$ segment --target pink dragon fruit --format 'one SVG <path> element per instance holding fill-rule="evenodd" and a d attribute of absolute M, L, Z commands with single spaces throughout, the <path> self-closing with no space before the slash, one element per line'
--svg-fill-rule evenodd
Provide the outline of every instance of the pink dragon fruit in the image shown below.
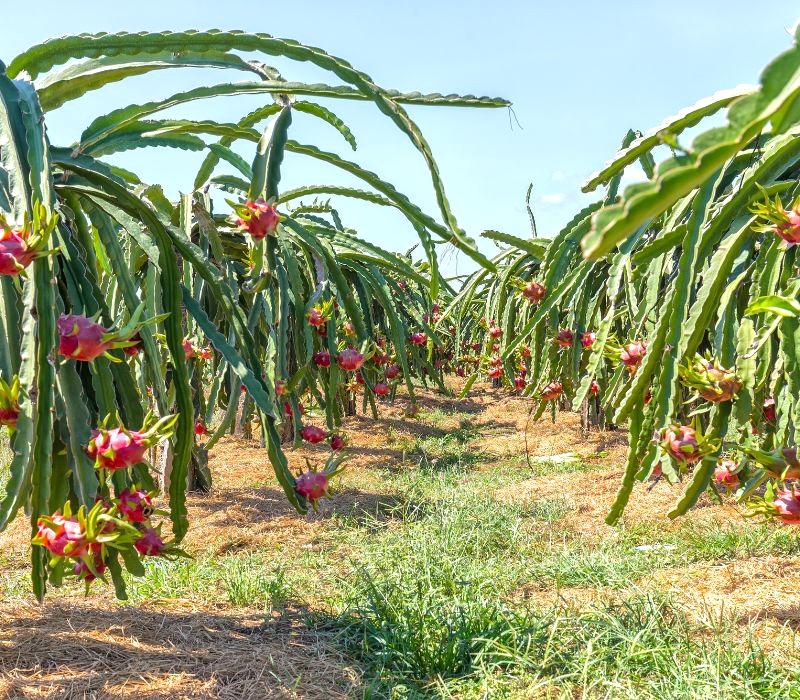
<path fill-rule="evenodd" d="M 694 463 L 701 459 L 703 455 L 697 437 L 695 429 L 688 426 L 673 426 L 663 431 L 661 444 L 664 449 L 674 460 L 680 464 L 687 464 Z"/>
<path fill-rule="evenodd" d="M 524 376 L 518 375 L 514 378 L 514 387 L 516 391 L 520 392 L 524 390 L 526 386 L 526 380 Z"/>
<path fill-rule="evenodd" d="M 342 350 L 337 357 L 337 364 L 342 370 L 356 372 L 363 364 L 365 359 L 363 354 L 353 348 L 347 348 Z"/>
<path fill-rule="evenodd" d="M 529 281 L 522 290 L 522 295 L 532 304 L 540 303 L 546 294 L 546 287 L 535 281 Z"/>
<path fill-rule="evenodd" d="M 561 382 L 557 381 L 553 381 L 548 384 L 541 390 L 540 395 L 543 400 L 548 401 L 557 399 L 563 393 L 563 387 Z"/>
<path fill-rule="evenodd" d="M 37 536 L 33 539 L 33 543 L 43 546 L 55 556 L 70 556 L 79 557 L 85 555 L 90 547 L 82 524 L 75 518 L 70 517 L 66 518 L 58 513 L 47 519 L 39 519 Z"/>
<path fill-rule="evenodd" d="M 772 232 L 790 245 L 795 245 L 800 243 L 800 211 L 794 209 L 784 212 L 786 218 L 775 225 Z"/>
<path fill-rule="evenodd" d="M 35 247 L 28 246 L 28 237 L 24 231 L 13 230 L 4 226 L 0 220 L 0 275 L 15 276 L 30 265 L 32 261 L 44 254 Z"/>
<path fill-rule="evenodd" d="M 646 346 L 643 342 L 637 341 L 636 342 L 630 343 L 623 347 L 620 354 L 620 361 L 631 371 L 635 371 L 641 363 L 646 353 Z"/>
<path fill-rule="evenodd" d="M 312 444 L 316 444 L 320 443 L 326 439 L 327 433 L 322 429 L 316 426 L 309 425 L 303 427 L 300 432 L 301 436 L 303 440 Z"/>
<path fill-rule="evenodd" d="M 298 477 L 296 481 L 295 490 L 314 506 L 319 499 L 328 495 L 330 487 L 328 475 L 323 471 L 317 471 L 309 470 Z"/>
<path fill-rule="evenodd" d="M 331 434 L 329 443 L 332 450 L 339 451 L 343 449 L 346 445 L 346 439 L 342 434 Z"/>
<path fill-rule="evenodd" d="M 194 431 L 195 435 L 199 437 L 204 436 L 210 434 L 208 429 L 202 420 L 198 418 L 195 422 L 194 427 Z"/>
<path fill-rule="evenodd" d="M 96 467 L 112 470 L 123 469 L 141 463 L 150 444 L 144 434 L 137 431 L 129 431 L 121 427 L 108 430 L 102 429 L 92 431 L 92 437 L 87 448 L 87 453 L 95 459 Z"/>
<path fill-rule="evenodd" d="M 153 512 L 151 495 L 146 492 L 139 489 L 135 490 L 125 489 L 119 494 L 117 507 L 120 513 L 131 523 L 142 523 L 147 521 Z"/>
<path fill-rule="evenodd" d="M 738 487 L 740 483 L 740 478 L 736 472 L 739 465 L 734 460 L 726 459 L 720 461 L 717 465 L 713 477 L 715 482 L 729 490 L 732 490 Z"/>
<path fill-rule="evenodd" d="M 503 332 L 501 328 L 495 325 L 491 325 L 488 330 L 490 336 L 494 339 L 500 338 L 502 336 Z"/>
<path fill-rule="evenodd" d="M 584 348 L 589 349 L 593 346 L 596 341 L 596 334 L 593 332 L 584 332 L 581 337 L 581 343 Z"/>
<path fill-rule="evenodd" d="M 78 579 L 86 582 L 87 584 L 95 580 L 98 576 L 102 576 L 107 568 L 102 558 L 101 546 L 97 543 L 93 543 L 90 554 L 85 555 L 74 564 L 72 572 Z M 91 566 L 88 562 L 91 561 Z"/>
<path fill-rule="evenodd" d="M 381 383 L 376 383 L 373 387 L 373 391 L 376 395 L 381 396 L 385 396 L 389 394 L 390 388 L 388 384 L 383 382 L 379 382 Z"/>
<path fill-rule="evenodd" d="M 274 233 L 280 221 L 280 217 L 275 207 L 260 197 L 254 202 L 249 200 L 242 206 L 237 207 L 238 219 L 234 222 L 240 230 L 248 233 L 256 240 L 260 240 Z"/>
<path fill-rule="evenodd" d="M 778 493 L 772 505 L 779 520 L 786 524 L 800 524 L 800 492 L 794 489 L 790 490 L 785 490 Z"/>
<path fill-rule="evenodd" d="M 331 364 L 331 358 L 330 354 L 328 350 L 322 350 L 315 353 L 312 357 L 313 362 L 319 367 L 325 368 L 329 368 Z"/>
<path fill-rule="evenodd" d="M 314 307 L 307 313 L 307 320 L 310 325 L 314 327 L 319 327 L 325 324 L 327 320 L 322 310 L 318 307 Z"/>
<path fill-rule="evenodd" d="M 19 396 L 19 379 L 16 375 L 12 380 L 10 384 L 6 383 L 4 379 L 0 378 L 0 424 L 9 427 L 12 431 L 16 426 L 20 411 L 18 402 Z"/>
<path fill-rule="evenodd" d="M 427 335 L 423 332 L 415 332 L 410 334 L 410 342 L 415 345 L 420 346 L 427 344 Z"/>
<path fill-rule="evenodd" d="M 165 550 L 166 546 L 158 530 L 152 527 L 146 527 L 142 532 L 141 537 L 134 542 L 134 547 L 141 556 L 158 556 Z"/>
<path fill-rule="evenodd" d="M 114 346 L 114 335 L 108 331 L 101 325 L 82 315 L 61 315 L 56 325 L 60 336 L 59 349 L 60 354 L 67 358 L 83 361 L 91 361 L 103 355 Z"/>
<path fill-rule="evenodd" d="M 596 380 L 592 380 L 591 384 L 590 385 L 589 390 L 591 394 L 595 395 L 599 394 L 600 390 L 600 386 Z"/>
<path fill-rule="evenodd" d="M 565 348 L 569 348 L 572 346 L 574 337 L 572 331 L 568 329 L 562 329 L 557 332 L 556 338 L 556 342 L 560 347 Z"/>
<path fill-rule="evenodd" d="M 773 423 L 777 420 L 776 407 L 776 403 L 774 397 L 769 397 L 764 400 L 762 407 L 762 413 L 764 420 Z"/>

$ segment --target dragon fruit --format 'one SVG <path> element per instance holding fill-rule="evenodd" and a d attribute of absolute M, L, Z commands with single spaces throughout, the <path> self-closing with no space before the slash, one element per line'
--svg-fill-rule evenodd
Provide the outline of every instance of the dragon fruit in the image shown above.
<path fill-rule="evenodd" d="M 327 433 L 322 429 L 316 426 L 308 425 L 303 427 L 300 431 L 301 436 L 303 440 L 312 444 L 316 444 L 320 443 L 326 439 Z"/>
<path fill-rule="evenodd" d="M 661 443 L 664 450 L 678 463 L 683 465 L 694 463 L 701 459 L 703 455 L 697 434 L 694 428 L 687 426 L 674 426 L 663 430 Z"/>
<path fill-rule="evenodd" d="M 356 372 L 363 364 L 365 359 L 363 354 L 353 348 L 347 348 L 342 350 L 337 357 L 337 364 L 342 370 Z"/>
<path fill-rule="evenodd" d="M 145 425 L 141 431 L 131 431 L 122 426 L 109 429 L 102 427 L 91 431 L 92 436 L 86 449 L 87 453 L 95 459 L 95 467 L 99 469 L 106 469 L 113 471 L 130 467 L 143 462 L 146 451 L 156 443 L 171 436 L 173 427 L 177 420 L 177 416 L 167 416 L 157 421 L 149 414 L 145 420 Z"/>
<path fill-rule="evenodd" d="M 497 379 L 501 378 L 503 374 L 503 370 L 502 366 L 496 366 L 490 368 L 487 373 L 489 377 L 493 379 Z"/>
<path fill-rule="evenodd" d="M 423 332 L 415 332 L 410 334 L 410 342 L 415 345 L 420 346 L 427 344 L 427 335 Z"/>
<path fill-rule="evenodd" d="M 708 401 L 716 403 L 729 401 L 735 397 L 741 387 L 741 383 L 736 376 L 735 370 L 722 367 L 714 360 L 707 359 L 697 354 L 693 362 L 679 367 L 680 376 L 686 385 L 696 390 L 701 397 Z"/>
<path fill-rule="evenodd" d="M 775 499 L 772 503 L 774 511 L 778 518 L 782 522 L 786 524 L 800 524 L 800 493 L 795 489 L 790 490 L 785 490 L 777 493 Z"/>
<path fill-rule="evenodd" d="M 498 339 L 502 336 L 503 332 L 501 328 L 495 325 L 491 325 L 488 330 L 489 335 L 494 339 Z"/>
<path fill-rule="evenodd" d="M 117 505 L 119 511 L 130 523 L 142 523 L 147 521 L 150 517 L 153 511 L 151 495 L 146 492 L 139 489 L 135 490 L 126 489 L 119 493 Z"/>
<path fill-rule="evenodd" d="M 263 239 L 268 235 L 273 235 L 280 221 L 280 216 L 274 206 L 260 198 L 255 201 L 248 200 L 244 204 L 235 207 L 238 217 L 235 221 L 235 225 L 242 231 L 249 233 L 255 241 Z"/>
<path fill-rule="evenodd" d="M 196 436 L 204 436 L 209 434 L 209 430 L 201 419 L 196 419 L 194 426 L 194 432 Z"/>
<path fill-rule="evenodd" d="M 308 312 L 307 316 L 307 320 L 310 325 L 314 327 L 319 327 L 324 325 L 328 320 L 325 316 L 323 311 L 319 306 L 315 306 Z"/>
<path fill-rule="evenodd" d="M 135 335 L 130 338 L 130 342 L 134 344 L 122 348 L 124 354 L 130 357 L 134 357 L 138 355 L 141 348 L 142 342 L 141 334 L 137 332 Z"/>
<path fill-rule="evenodd" d="M 560 347 L 564 348 L 568 348 L 572 346 L 574 337 L 572 331 L 568 329 L 562 329 L 557 332 L 556 338 L 556 342 Z"/>
<path fill-rule="evenodd" d="M 520 392 L 524 390 L 526 386 L 526 380 L 524 376 L 518 375 L 514 378 L 514 387 L 516 391 Z"/>
<path fill-rule="evenodd" d="M 290 402 L 286 401 L 284 404 L 284 412 L 287 417 L 292 418 L 293 416 L 293 410 Z M 298 405 L 300 416 L 304 415 L 305 411 L 304 406 L 301 402 Z"/>
<path fill-rule="evenodd" d="M 134 542 L 134 547 L 141 556 L 158 556 L 164 552 L 166 546 L 158 529 L 151 527 L 146 527 L 142 532 L 141 537 Z"/>
<path fill-rule="evenodd" d="M 396 364 L 392 364 L 387 367 L 385 371 L 385 375 L 387 379 L 392 380 L 398 377 L 401 372 L 401 368 Z"/>
<path fill-rule="evenodd" d="M 72 572 L 78 579 L 84 581 L 88 584 L 95 580 L 105 572 L 107 568 L 102 558 L 101 548 L 93 544 L 91 553 L 76 561 L 73 567 Z"/>
<path fill-rule="evenodd" d="M 737 472 L 739 465 L 734 460 L 726 459 L 720 461 L 717 465 L 714 472 L 713 478 L 716 483 L 730 490 L 737 488 L 741 482 Z"/>
<path fill-rule="evenodd" d="M 80 557 L 87 553 L 90 544 L 83 526 L 77 519 L 56 514 L 48 518 L 40 518 L 37 524 L 38 529 L 37 536 L 33 539 L 33 543 L 43 546 L 54 556 L 69 556 Z"/>
<path fill-rule="evenodd" d="M 115 346 L 116 336 L 101 325 L 82 315 L 69 314 L 60 316 L 57 326 L 60 337 L 59 346 L 59 353 L 67 358 L 83 361 L 91 361 L 103 355 Z"/>
<path fill-rule="evenodd" d="M 381 396 L 385 396 L 389 394 L 390 388 L 388 384 L 383 382 L 379 382 L 381 383 L 376 383 L 373 387 L 373 391 L 376 395 Z"/>
<path fill-rule="evenodd" d="M 798 460 L 798 452 L 797 447 L 781 447 L 768 452 L 752 448 L 744 448 L 746 453 L 755 461 L 773 476 L 780 479 L 789 480 L 800 480 L 800 460 Z"/>
<path fill-rule="evenodd" d="M 324 472 L 320 472 L 309 470 L 298 477 L 296 481 L 295 490 L 302 496 L 315 506 L 319 499 L 328 495 L 330 487 L 328 475 Z"/>
<path fill-rule="evenodd" d="M 640 341 L 627 344 L 623 347 L 620 353 L 620 361 L 631 371 L 635 371 L 641 363 L 646 353 L 646 344 Z"/>
<path fill-rule="evenodd" d="M 521 294 L 532 304 L 540 303 L 546 293 L 546 288 L 538 282 L 530 281 L 524 287 Z"/>
<path fill-rule="evenodd" d="M 593 346 L 596 341 L 596 334 L 593 332 L 584 332 L 581 337 L 581 343 L 584 348 L 589 349 Z"/>
<path fill-rule="evenodd" d="M 595 395 L 599 394 L 600 390 L 600 386 L 596 380 L 592 380 L 591 384 L 590 385 L 589 390 L 591 394 Z"/>
<path fill-rule="evenodd" d="M 9 276 L 15 276 L 30 265 L 33 260 L 47 254 L 43 249 L 50 231 L 46 231 L 46 235 L 30 235 L 28 220 L 22 230 L 13 230 L 0 217 L 0 275 Z"/>
<path fill-rule="evenodd" d="M 557 381 L 552 381 L 543 388 L 540 393 L 541 398 L 546 401 L 556 400 L 563 392 L 563 386 L 561 382 Z"/>
<path fill-rule="evenodd" d="M 312 359 L 315 364 L 319 367 L 326 368 L 330 367 L 331 363 L 331 358 L 330 354 L 328 350 L 322 350 L 313 354 Z"/>
<path fill-rule="evenodd" d="M 776 408 L 776 402 L 773 397 L 769 397 L 764 400 L 762 407 L 762 414 L 764 419 L 768 422 L 774 423 L 777 419 Z"/>
<path fill-rule="evenodd" d="M 9 384 L 0 377 L 0 425 L 4 425 L 13 430 L 16 426 L 20 410 L 18 402 L 19 396 L 19 379 L 16 375 Z"/>
<path fill-rule="evenodd" d="M 332 450 L 339 451 L 343 449 L 346 445 L 346 439 L 342 434 L 331 434 L 329 443 Z"/>

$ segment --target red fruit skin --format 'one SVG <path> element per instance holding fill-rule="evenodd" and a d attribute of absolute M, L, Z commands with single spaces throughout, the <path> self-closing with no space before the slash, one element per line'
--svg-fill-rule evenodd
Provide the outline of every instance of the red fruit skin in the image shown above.
<path fill-rule="evenodd" d="M 741 482 L 738 474 L 734 473 L 739 466 L 734 460 L 723 460 L 716 467 L 713 477 L 715 482 L 720 485 L 725 487 L 730 490 L 737 488 Z"/>
<path fill-rule="evenodd" d="M 141 348 L 141 344 L 142 340 L 140 335 L 141 334 L 137 333 L 130 338 L 130 341 L 135 341 L 136 345 L 121 348 L 124 354 L 130 357 L 134 357 L 138 355 Z"/>
<path fill-rule="evenodd" d="M 382 382 L 380 383 L 376 383 L 373 387 L 373 391 L 376 395 L 381 396 L 385 396 L 389 394 L 390 388 L 387 383 Z"/>
<path fill-rule="evenodd" d="M 795 245 L 800 243 L 800 212 L 794 210 L 785 212 L 789 222 L 781 222 L 775 225 L 774 230 L 775 234 L 790 245 Z"/>
<path fill-rule="evenodd" d="M 342 370 L 355 372 L 364 364 L 364 356 L 359 352 L 353 348 L 347 348 L 342 350 L 337 357 L 337 364 Z"/>
<path fill-rule="evenodd" d="M 320 443 L 326 439 L 327 433 L 319 427 L 308 425 L 310 426 L 305 426 L 301 429 L 300 433 L 303 440 L 312 444 L 316 444 Z"/>
<path fill-rule="evenodd" d="M 427 344 L 427 335 L 422 332 L 415 332 L 410 335 L 410 342 L 415 345 L 420 346 Z"/>
<path fill-rule="evenodd" d="M 322 350 L 313 354 L 312 359 L 317 366 L 324 368 L 329 368 L 331 364 L 331 357 L 329 351 L 325 350 Z"/>
<path fill-rule="evenodd" d="M 775 509 L 778 519 L 785 524 L 800 524 L 800 493 L 793 490 L 785 490 L 778 493 L 772 504 Z"/>
<path fill-rule="evenodd" d="M 317 472 L 309 470 L 298 477 L 295 486 L 295 490 L 312 504 L 328 494 L 329 488 L 329 480 L 327 476 L 324 472 Z"/>
<path fill-rule="evenodd" d="M 590 386 L 589 390 L 591 394 L 596 395 L 600 392 L 600 387 L 597 381 L 593 380 L 590 385 Z"/>
<path fill-rule="evenodd" d="M 771 422 L 775 422 L 777 419 L 775 398 L 770 397 L 764 400 L 762 408 L 762 414 L 765 421 Z"/>
<path fill-rule="evenodd" d="M 524 390 L 526 386 L 526 381 L 524 376 L 516 376 L 514 380 L 514 386 L 516 391 L 520 392 Z"/>
<path fill-rule="evenodd" d="M 503 374 L 503 370 L 502 366 L 495 366 L 488 370 L 488 376 L 493 379 L 499 379 Z"/>
<path fill-rule="evenodd" d="M 246 231 L 256 240 L 260 240 L 274 233 L 280 221 L 280 217 L 274 206 L 264 201 L 262 197 L 255 201 L 248 201 L 244 204 L 248 211 L 244 220 L 240 219 L 236 222 L 239 228 Z"/>
<path fill-rule="evenodd" d="M 525 286 L 522 292 L 523 296 L 532 304 L 539 303 L 544 297 L 546 293 L 546 288 L 542 285 L 534 281 L 530 281 Z"/>
<path fill-rule="evenodd" d="M 491 326 L 489 329 L 489 335 L 494 339 L 501 337 L 503 333 L 502 329 L 496 326 Z"/>
<path fill-rule="evenodd" d="M 557 399 L 563 393 L 563 387 L 561 383 L 562 382 L 554 381 L 545 386 L 541 393 L 541 399 L 548 401 Z"/>
<path fill-rule="evenodd" d="M 646 345 L 638 340 L 637 342 L 626 345 L 621 352 L 620 358 L 623 364 L 630 368 L 635 368 L 640 365 L 646 353 Z"/>
<path fill-rule="evenodd" d="M 108 430 L 92 430 L 92 437 L 87 448 L 87 453 L 95 459 L 97 467 L 113 471 L 126 468 L 141 463 L 148 448 L 146 441 L 142 434 L 136 431 L 126 431 L 122 428 L 115 428 Z"/>
<path fill-rule="evenodd" d="M 73 574 L 83 581 L 88 583 L 93 581 L 97 578 L 90 568 L 85 559 L 80 559 L 73 565 Z M 91 554 L 92 564 L 97 575 L 101 575 L 106 571 L 107 567 L 100 557 L 100 551 Z"/>
<path fill-rule="evenodd" d="M 57 327 L 59 334 L 59 353 L 65 357 L 81 361 L 91 361 L 103 355 L 113 344 L 108 341 L 102 341 L 108 330 L 84 316 L 71 314 L 67 315 L 62 314 L 57 323 Z"/>
<path fill-rule="evenodd" d="M 130 523 L 142 523 L 147 521 L 151 515 L 153 510 L 152 505 L 152 500 L 149 494 L 141 490 L 130 491 L 130 489 L 126 489 L 119 494 L 118 510 Z"/>
<path fill-rule="evenodd" d="M 21 236 L 19 232 L 11 230 L 0 230 L 0 275 L 9 276 L 17 276 L 22 269 L 27 268 L 33 260 L 37 257 L 35 252 L 29 250 L 26 240 Z"/>
<path fill-rule="evenodd" d="M 12 428 L 16 427 L 19 414 L 19 410 L 18 406 L 17 406 L 0 409 L 0 424 Z"/>
<path fill-rule="evenodd" d="M 457 376 L 461 377 L 465 377 L 466 373 L 464 366 L 460 366 L 456 368 L 456 372 Z"/>
<path fill-rule="evenodd" d="M 331 436 L 330 441 L 330 446 L 332 450 L 337 451 L 342 450 L 345 446 L 346 442 L 343 436 L 338 434 L 336 434 Z"/>
<path fill-rule="evenodd" d="M 157 556 L 161 554 L 165 547 L 165 545 L 156 528 L 148 527 L 143 530 L 142 536 L 134 542 L 134 547 L 141 556 Z"/>
<path fill-rule="evenodd" d="M 677 463 L 684 464 L 689 464 L 697 462 L 702 457 L 696 437 L 696 433 L 694 429 L 688 426 L 676 426 L 678 427 L 667 428 L 664 432 L 662 444 L 664 448 Z"/>
<path fill-rule="evenodd" d="M 556 341 L 559 346 L 563 348 L 568 348 L 572 346 L 574 338 L 572 331 L 567 329 L 560 329 L 556 337 Z"/>
<path fill-rule="evenodd" d="M 313 308 L 307 313 L 307 319 L 309 324 L 314 327 L 318 327 L 322 326 L 327 322 L 322 312 L 319 309 Z"/>
<path fill-rule="evenodd" d="M 385 371 L 385 375 L 387 379 L 392 380 L 396 378 L 400 375 L 401 369 L 398 364 L 392 364 L 387 367 Z"/>
<path fill-rule="evenodd" d="M 85 555 L 89 548 L 89 544 L 86 539 L 86 535 L 76 518 L 65 518 L 57 513 L 52 519 L 56 527 L 55 531 L 42 521 L 38 521 L 38 530 L 37 537 L 41 538 L 43 546 L 55 556 L 72 556 L 79 557 Z"/>
<path fill-rule="evenodd" d="M 594 344 L 596 340 L 596 334 L 593 332 L 584 332 L 581 337 L 581 343 L 583 347 L 587 349 L 591 348 Z"/>
<path fill-rule="evenodd" d="M 210 433 L 201 419 L 196 419 L 194 427 L 194 432 L 196 436 L 202 436 L 207 435 Z"/>

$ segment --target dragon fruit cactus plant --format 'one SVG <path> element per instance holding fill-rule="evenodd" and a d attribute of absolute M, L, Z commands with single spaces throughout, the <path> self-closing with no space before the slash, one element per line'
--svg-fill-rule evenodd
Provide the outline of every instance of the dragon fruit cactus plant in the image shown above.
<path fill-rule="evenodd" d="M 248 234 L 256 241 L 264 239 L 267 235 L 274 235 L 281 219 L 274 205 L 259 197 L 256 201 L 249 200 L 241 204 L 229 202 L 237 215 L 232 222 L 240 231 Z"/>
<path fill-rule="evenodd" d="M 124 469 L 143 462 L 147 450 L 159 442 L 170 437 L 178 416 L 168 416 L 158 419 L 152 414 L 147 414 L 141 430 L 131 431 L 122 426 L 111 428 L 107 427 L 110 418 L 107 418 L 104 425 L 92 431 L 92 437 L 85 451 L 95 459 L 95 468 L 113 471 Z"/>

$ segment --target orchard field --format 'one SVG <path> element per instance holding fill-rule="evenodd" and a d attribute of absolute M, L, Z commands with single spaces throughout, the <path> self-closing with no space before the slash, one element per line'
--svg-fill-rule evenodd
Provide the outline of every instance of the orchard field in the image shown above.
<path fill-rule="evenodd" d="M 37 43 L 0 66 L 0 688 L 5 697 L 288 698 L 800 698 L 800 538 L 800 273 L 800 24 L 783 51 L 762 70 L 758 83 L 720 91 L 644 132 L 623 129 L 620 150 L 583 185 L 593 199 L 556 232 L 539 232 L 530 187 L 525 201 L 529 231 L 483 230 L 480 243 L 458 222 L 433 150 L 412 113 L 510 109 L 505 97 L 399 91 L 380 86 L 367 73 L 321 48 L 267 34 L 217 30 L 79 34 Z M 371 112 L 414 154 L 429 194 L 418 204 L 392 183 L 393 158 L 377 173 L 354 160 L 359 137 L 341 117 L 353 104 Z M 88 116 L 75 142 L 54 144 L 48 130 L 53 111 L 120 82 L 140 85 L 166 71 L 177 91 Z M 193 155 L 194 168 L 175 181 L 149 182 L 120 163 L 121 154 L 145 150 L 156 162 L 171 150 Z M 416 241 L 407 251 L 389 250 L 393 236 L 354 229 L 347 219 L 353 205 L 390 211 Z M 208 107 L 242 95 L 259 103 L 245 114 Z M 339 145 L 338 151 L 299 140 L 321 129 Z M 469 274 L 453 274 L 446 261 L 456 253 L 471 262 Z M 310 65 L 321 82 L 297 80 Z M 333 179 L 317 181 L 320 163 Z"/>

